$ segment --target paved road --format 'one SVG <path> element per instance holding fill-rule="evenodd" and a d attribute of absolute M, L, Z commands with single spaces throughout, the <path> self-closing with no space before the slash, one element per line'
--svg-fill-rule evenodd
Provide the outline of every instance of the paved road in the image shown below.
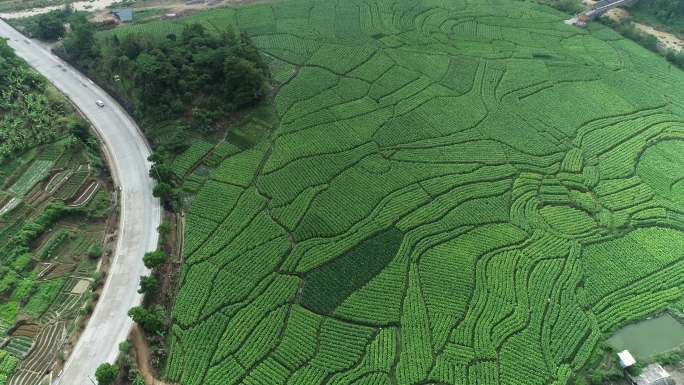
<path fill-rule="evenodd" d="M 74 102 L 82 112 L 93 124 L 105 147 L 115 181 L 121 190 L 120 199 L 121 216 L 118 241 L 112 267 L 100 299 L 84 332 L 79 340 L 62 373 L 54 383 L 61 385 L 93 385 L 91 380 L 98 365 L 105 361 L 114 362 L 118 352 L 118 343 L 126 339 L 133 322 L 127 316 L 128 309 L 140 303 L 141 297 L 137 292 L 139 276 L 149 274 L 142 262 L 143 253 L 156 248 L 158 237 L 156 229 L 161 219 L 161 210 L 159 201 L 151 195 L 153 181 L 147 176 L 150 165 L 147 159 L 150 149 L 135 123 L 122 108 L 101 89 L 38 44 L 27 39 L 0 19 L 0 37 L 6 37 L 16 52 Z M 100 98 L 107 105 L 103 108 L 98 108 L 94 102 Z"/>

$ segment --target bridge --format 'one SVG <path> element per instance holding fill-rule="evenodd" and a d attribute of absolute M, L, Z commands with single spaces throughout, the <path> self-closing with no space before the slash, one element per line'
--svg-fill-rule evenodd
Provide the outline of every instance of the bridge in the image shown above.
<path fill-rule="evenodd" d="M 639 0 L 603 0 L 598 2 L 590 9 L 577 15 L 565 22 L 568 24 L 580 26 L 585 26 L 587 21 L 592 20 L 614 8 L 622 6 L 627 7 L 631 6 Z"/>
<path fill-rule="evenodd" d="M 621 6 L 630 6 L 636 3 L 638 0 L 618 0 L 614 1 L 602 1 L 595 4 L 594 8 L 593 8 L 583 13 L 588 19 L 592 19 L 599 16 L 613 8 Z"/>

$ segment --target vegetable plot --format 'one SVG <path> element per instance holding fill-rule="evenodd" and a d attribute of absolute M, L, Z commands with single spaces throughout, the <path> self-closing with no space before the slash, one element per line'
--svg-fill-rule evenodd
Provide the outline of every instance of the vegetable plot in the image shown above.
<path fill-rule="evenodd" d="M 682 252 L 684 220 L 681 192 L 681 151 L 684 117 L 684 74 L 652 54 L 595 24 L 585 31 L 561 23 L 566 16 L 538 4 L 507 1 L 331 1 L 287 0 L 195 14 L 174 23 L 237 24 L 280 67 L 284 62 L 296 70 L 277 87 L 273 105 L 281 121 L 271 136 L 253 147 L 227 157 L 215 168 L 187 213 L 185 256 L 181 285 L 175 305 L 166 377 L 184 385 L 267 384 L 403 385 L 416 384 L 526 385 L 565 384 L 587 361 L 602 335 L 625 323 L 655 312 L 683 296 L 684 282 Z M 134 32 L 147 33 L 143 24 Z"/>

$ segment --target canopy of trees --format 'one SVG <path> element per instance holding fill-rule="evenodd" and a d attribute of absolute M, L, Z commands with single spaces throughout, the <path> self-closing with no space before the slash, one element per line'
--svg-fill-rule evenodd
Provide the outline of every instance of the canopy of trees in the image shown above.
<path fill-rule="evenodd" d="M 180 36 L 170 35 L 163 39 L 133 34 L 120 38 L 116 35 L 102 41 L 95 41 L 93 26 L 87 25 L 76 25 L 73 32 L 65 40 L 63 49 L 68 57 L 74 60 L 101 79 L 114 84 L 115 88 L 122 90 L 137 112 L 148 118 L 162 117 L 168 119 L 169 115 L 188 116 L 209 126 L 216 117 L 259 102 L 266 95 L 269 74 L 267 66 L 246 34 L 236 35 L 231 29 L 219 34 L 208 33 L 199 23 L 187 26 Z"/>
<path fill-rule="evenodd" d="M 62 127 L 69 127 L 74 123 L 70 116 L 67 106 L 54 92 L 50 92 L 46 82 L 27 66 L 25 62 L 17 57 L 5 39 L 0 39 L 0 161 L 13 154 L 34 146 L 49 142 L 59 135 Z"/>
<path fill-rule="evenodd" d="M 646 10 L 650 13 L 654 14 L 661 22 L 668 24 L 674 24 L 680 22 L 682 17 L 684 17 L 684 0 L 642 0 L 637 5 L 638 8 L 642 10 Z"/>
<path fill-rule="evenodd" d="M 139 306 L 130 309 L 128 313 L 129 317 L 141 327 L 146 332 L 153 334 L 164 332 L 163 331 L 165 327 L 161 309 L 157 309 L 149 310 Z"/>
<path fill-rule="evenodd" d="M 71 18 L 75 16 L 73 9 L 69 7 L 64 7 L 66 8 L 56 10 L 31 18 L 26 27 L 30 35 L 39 39 L 47 41 L 53 41 L 65 36 L 66 32 L 65 24 L 69 22 Z"/>
<path fill-rule="evenodd" d="M 115 366 L 108 363 L 102 363 L 97 369 L 95 375 L 98 385 L 109 385 L 113 383 L 116 379 L 118 375 L 119 371 L 118 367 Z"/>
<path fill-rule="evenodd" d="M 146 267 L 151 269 L 158 266 L 162 264 L 167 260 L 167 256 L 164 252 L 160 250 L 149 252 L 144 255 L 143 260 Z"/>

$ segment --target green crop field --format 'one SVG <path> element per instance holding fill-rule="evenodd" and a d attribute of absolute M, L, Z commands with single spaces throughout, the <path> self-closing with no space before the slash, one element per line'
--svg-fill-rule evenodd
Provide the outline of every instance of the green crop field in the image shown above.
<path fill-rule="evenodd" d="M 682 299 L 684 285 L 684 73 L 634 43 L 595 23 L 582 30 L 562 23 L 567 16 L 545 6 L 516 1 L 412 0 L 286 0 L 196 14 L 173 22 L 155 22 L 100 33 L 102 39 L 114 34 L 145 33 L 159 38 L 181 31 L 185 23 L 197 22 L 216 32 L 230 24 L 248 33 L 272 65 L 276 85 L 273 106 L 279 120 L 269 137 L 251 147 L 219 156 L 207 144 L 195 143 L 178 161 L 177 175 L 187 175 L 203 155 L 216 165 L 206 181 L 193 176 L 191 192 L 202 186 L 187 213 L 183 271 L 174 309 L 165 374 L 170 381 L 185 385 L 263 384 L 268 385 L 567 384 L 586 365 L 600 341 L 621 325 L 646 317 Z"/>

